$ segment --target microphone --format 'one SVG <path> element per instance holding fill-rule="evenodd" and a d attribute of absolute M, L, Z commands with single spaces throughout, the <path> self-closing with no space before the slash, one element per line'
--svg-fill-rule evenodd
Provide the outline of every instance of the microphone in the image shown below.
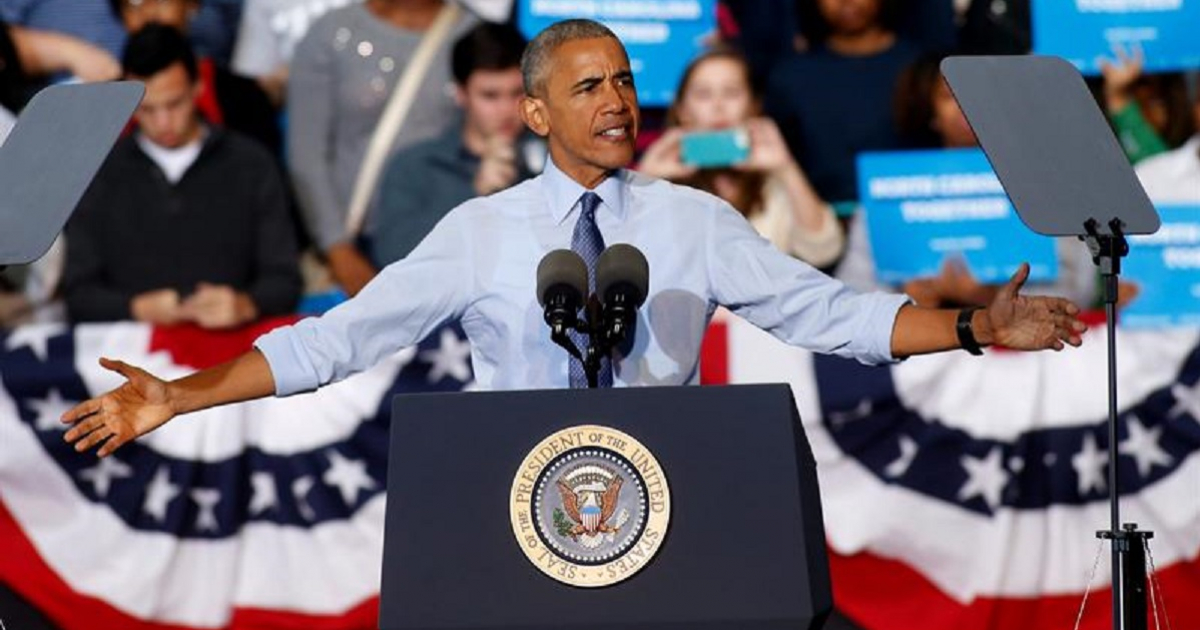
<path fill-rule="evenodd" d="M 604 306 L 604 326 L 610 347 L 616 346 L 623 339 L 636 317 L 636 311 L 644 302 L 648 294 L 649 276 L 648 262 L 642 252 L 632 245 L 616 244 L 607 248 L 598 259 L 596 267 L 596 284 L 598 297 Z"/>
<path fill-rule="evenodd" d="M 544 319 L 551 328 L 554 336 L 565 335 L 566 331 L 574 328 L 577 321 L 577 312 L 582 305 L 588 290 L 588 266 L 578 254 L 570 250 L 560 249 L 549 252 L 539 263 L 536 274 L 537 282 L 537 294 L 539 303 L 544 309 Z"/>

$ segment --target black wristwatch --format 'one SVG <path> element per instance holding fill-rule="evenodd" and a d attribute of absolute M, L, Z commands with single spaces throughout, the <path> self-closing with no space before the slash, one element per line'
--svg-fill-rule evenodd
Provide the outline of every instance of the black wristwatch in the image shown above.
<path fill-rule="evenodd" d="M 956 322 L 956 331 L 958 339 L 962 348 L 973 355 L 979 356 L 983 354 L 982 350 L 976 338 L 975 338 L 971 324 L 974 313 L 983 307 L 975 307 L 965 308 L 960 310 Z"/>

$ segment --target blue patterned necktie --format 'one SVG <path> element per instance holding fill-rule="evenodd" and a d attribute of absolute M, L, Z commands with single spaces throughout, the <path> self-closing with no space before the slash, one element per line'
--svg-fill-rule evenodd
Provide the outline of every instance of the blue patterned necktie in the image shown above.
<path fill-rule="evenodd" d="M 603 238 L 596 223 L 595 213 L 601 202 L 601 198 L 595 192 L 586 192 L 580 197 L 579 204 L 582 210 L 575 226 L 572 241 L 572 250 L 579 254 L 589 268 L 589 294 L 595 291 L 595 275 L 597 261 L 605 246 Z M 585 371 L 581 362 L 572 359 L 569 364 L 570 387 L 575 388 L 586 388 L 588 385 Z M 598 387 L 612 387 L 613 377 L 611 362 L 609 357 L 602 357 L 598 380 Z M 589 342 L 589 335 L 571 331 L 570 336 L 585 357 Z M 581 320 L 586 317 L 586 309 L 580 313 Z"/>

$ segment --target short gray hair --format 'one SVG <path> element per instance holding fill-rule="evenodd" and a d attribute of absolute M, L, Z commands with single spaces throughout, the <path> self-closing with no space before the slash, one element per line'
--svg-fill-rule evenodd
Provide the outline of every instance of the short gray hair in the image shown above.
<path fill-rule="evenodd" d="M 567 42 L 586 39 L 609 38 L 619 41 L 615 33 L 601 23 L 587 19 L 571 19 L 558 22 L 541 31 L 527 46 L 521 58 L 521 68 L 525 92 L 530 95 L 536 95 L 541 93 L 546 80 L 547 62 L 554 51 L 560 46 Z"/>

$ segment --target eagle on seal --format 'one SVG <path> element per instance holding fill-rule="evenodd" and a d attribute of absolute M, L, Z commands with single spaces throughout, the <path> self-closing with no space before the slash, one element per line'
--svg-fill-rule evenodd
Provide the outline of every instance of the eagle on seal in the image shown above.
<path fill-rule="evenodd" d="M 615 476 L 602 492 L 584 488 L 578 493 L 560 479 L 556 483 L 561 495 L 564 511 L 575 524 L 571 529 L 569 534 L 572 540 L 577 540 L 580 535 L 595 536 L 601 534 L 616 532 L 619 528 L 607 524 L 616 510 L 623 479 L 619 476 Z"/>

